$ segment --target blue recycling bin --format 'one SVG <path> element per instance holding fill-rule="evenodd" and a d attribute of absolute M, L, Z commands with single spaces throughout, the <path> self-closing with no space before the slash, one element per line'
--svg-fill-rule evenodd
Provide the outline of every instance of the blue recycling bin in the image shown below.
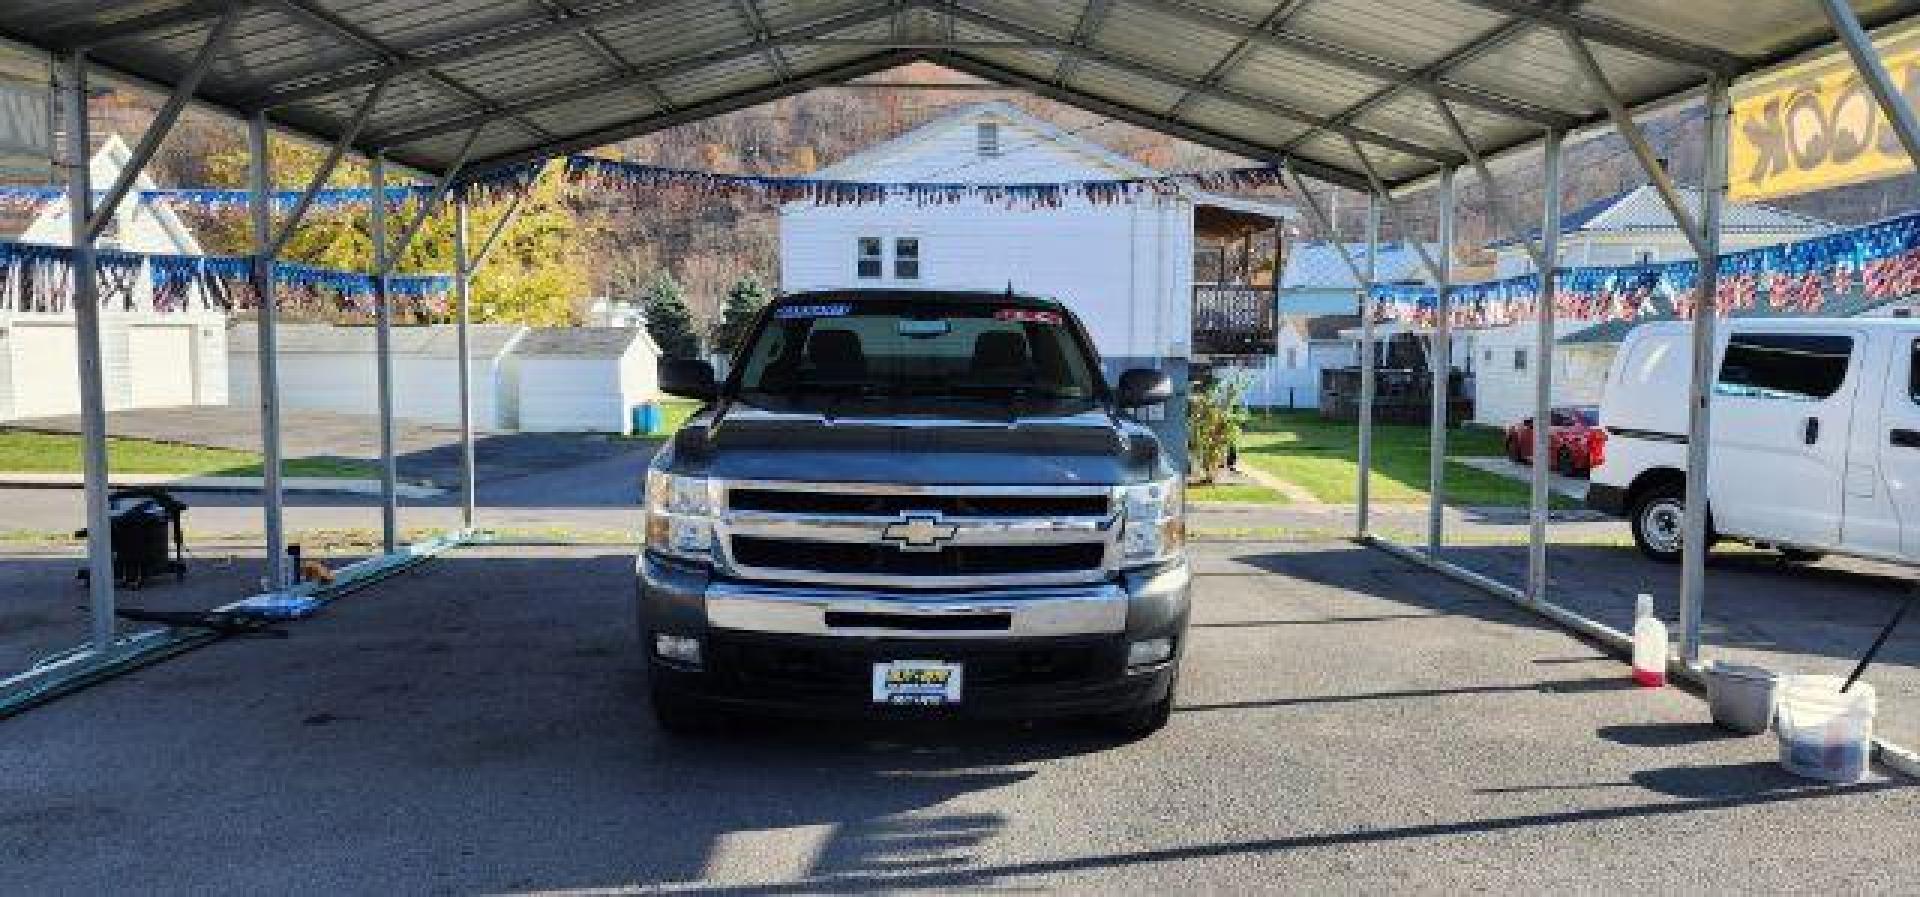
<path fill-rule="evenodd" d="M 635 406 L 631 410 L 632 418 L 632 428 L 635 435 L 656 435 L 662 430 L 664 421 L 663 411 L 657 403 L 643 403 Z"/>

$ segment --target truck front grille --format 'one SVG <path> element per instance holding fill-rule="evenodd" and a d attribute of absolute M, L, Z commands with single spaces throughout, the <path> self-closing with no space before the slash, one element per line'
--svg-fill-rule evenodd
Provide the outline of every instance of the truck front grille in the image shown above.
<path fill-rule="evenodd" d="M 936 589 L 1080 584 L 1105 581 L 1113 568 L 1120 526 L 1113 488 L 1102 486 L 942 486 L 736 481 L 723 484 L 725 499 L 717 527 L 725 573 L 736 579 L 883 588 Z"/>
<path fill-rule="evenodd" d="M 737 488 L 729 491 L 728 506 L 732 510 L 792 513 L 894 517 L 904 512 L 937 512 L 949 517 L 1102 517 L 1110 511 L 1110 496 L 1105 494 L 1027 495 L 848 493 L 817 493 L 770 489 Z"/>
<path fill-rule="evenodd" d="M 985 545 L 954 547 L 932 552 L 906 551 L 892 545 L 790 540 L 735 535 L 731 544 L 736 563 L 752 567 L 824 573 L 888 575 L 906 577 L 1057 573 L 1099 568 L 1106 549 L 1103 542 L 1091 542 L 1033 545 Z"/>

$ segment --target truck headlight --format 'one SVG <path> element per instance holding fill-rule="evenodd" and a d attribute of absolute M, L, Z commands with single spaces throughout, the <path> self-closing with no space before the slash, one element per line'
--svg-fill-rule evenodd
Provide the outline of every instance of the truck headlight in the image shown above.
<path fill-rule="evenodd" d="M 704 478 L 682 476 L 651 468 L 647 473 L 645 487 L 646 533 L 646 548 L 664 555 L 702 563 L 711 561 L 714 539 L 714 510 L 717 504 L 712 494 L 710 481 Z"/>
<path fill-rule="evenodd" d="M 1182 550 L 1185 541 L 1184 518 L 1184 480 L 1177 475 L 1169 478 L 1123 487 L 1124 515 L 1122 542 L 1124 563 L 1128 566 L 1150 565 L 1172 559 Z"/>

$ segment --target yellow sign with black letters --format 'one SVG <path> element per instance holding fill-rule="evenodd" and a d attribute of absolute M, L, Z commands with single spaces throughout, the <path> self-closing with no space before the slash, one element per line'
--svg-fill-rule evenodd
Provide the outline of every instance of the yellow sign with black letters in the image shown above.
<path fill-rule="evenodd" d="M 1793 195 L 1911 172 L 1913 167 L 1867 86 L 1862 82 L 1843 49 L 1818 58 L 1735 84 L 1730 97 L 1732 109 L 1729 152 L 1729 197 L 1752 200 Z M 1920 25 L 1882 31 L 1874 40 L 1883 61 L 1910 106 L 1920 109 Z"/>

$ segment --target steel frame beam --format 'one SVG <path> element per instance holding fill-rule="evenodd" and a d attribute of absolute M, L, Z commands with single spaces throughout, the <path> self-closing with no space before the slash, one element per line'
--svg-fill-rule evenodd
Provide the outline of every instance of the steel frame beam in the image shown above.
<path fill-rule="evenodd" d="M 87 96 L 88 64 L 85 52 L 76 50 L 67 57 L 62 87 L 67 111 L 67 197 L 71 244 L 72 307 L 74 311 L 80 393 L 84 492 L 87 526 L 88 576 L 91 650 L 102 657 L 113 648 L 117 631 L 109 498 L 109 469 L 100 327 L 96 254 L 88 222 L 91 216 L 90 147 Z"/>
<path fill-rule="evenodd" d="M 1551 0 L 1463 0 L 1463 2 L 1534 25 L 1573 33 L 1584 39 L 1626 50 L 1667 63 L 1691 67 L 1730 76 L 1749 67 L 1749 61 L 1738 56 L 1705 46 L 1655 35 L 1626 26 L 1580 14 L 1570 8 L 1578 4 L 1565 4 Z"/>
<path fill-rule="evenodd" d="M 1309 159 L 1290 157 L 1271 148 L 1189 124 L 1169 121 L 1150 112 L 1103 100 L 1068 89 L 1057 88 L 1043 80 L 964 55 L 950 54 L 932 57 L 939 65 L 998 82 L 1089 112 L 1145 128 L 1153 129 L 1199 144 L 1272 164 L 1289 163 L 1303 174 L 1333 185 L 1360 190 L 1367 189 L 1366 182 L 1350 173 Z"/>
<path fill-rule="evenodd" d="M 465 129 L 480 121 L 489 121 L 503 114 L 527 114 L 558 104 L 584 99 L 633 86 L 640 82 L 650 82 L 758 53 L 767 46 L 830 33 L 885 18 L 892 7 L 874 6 L 785 32 L 768 41 L 757 40 L 705 53 L 693 58 L 636 69 L 633 73 L 592 77 L 507 102 L 494 113 L 473 113 L 398 132 L 379 135 L 375 138 L 381 146 L 392 148 Z"/>
<path fill-rule="evenodd" d="M 650 101 L 662 108 L 674 108 L 676 104 L 657 85 L 638 74 L 638 70 L 630 61 L 602 36 L 592 23 L 571 31 L 589 51 L 598 55 L 616 72 L 641 79 L 634 85 L 648 95 Z M 565 21 L 576 14 L 558 0 L 534 0 L 557 21 Z"/>
<path fill-rule="evenodd" d="M 1700 256 L 1694 308 L 1686 481 L 1686 496 L 1708 496 L 1708 501 L 1686 500 L 1685 509 L 1680 603 L 1680 660 L 1687 670 L 1699 667 L 1710 511 L 1711 435 L 1711 393 L 1716 374 L 1717 291 L 1720 260 L 1722 214 L 1728 181 L 1727 164 L 1730 115 L 1727 78 L 1715 74 L 1708 85 L 1708 144 L 1700 193 L 1704 250 Z"/>
<path fill-rule="evenodd" d="M 442 178 L 432 194 L 419 202 L 414 214 L 400 236 L 398 243 L 387 252 L 383 265 L 378 272 L 381 276 L 390 276 L 430 215 L 438 209 L 464 169 L 479 136 L 487 126 L 483 123 L 469 131 L 456 157 L 455 163 Z"/>
<path fill-rule="evenodd" d="M 1317 62 L 1392 83 L 1420 84 L 1453 101 L 1484 111 L 1549 127 L 1571 127 L 1577 117 L 1556 110 L 1482 89 L 1448 83 L 1437 76 L 1423 77 L 1423 71 L 1325 42 L 1316 38 L 1284 30 L 1285 22 L 1309 0 L 1293 0 L 1280 6 L 1261 23 L 1248 22 L 1228 12 L 1180 0 L 1135 0 L 1143 5 L 1200 26 L 1235 31 L 1240 37 L 1239 52 L 1244 56 L 1245 48 L 1261 46 L 1307 57 Z"/>
<path fill-rule="evenodd" d="M 1149 64 L 1084 47 L 1079 50 L 1082 58 L 1173 87 L 1195 91 L 1203 95 L 1231 102 L 1275 117 L 1289 120 L 1436 163 L 1453 164 L 1462 161 L 1455 154 L 1339 122 L 1302 110 L 1220 86 L 1208 86 L 1191 78 Z M 956 18 L 1020 39 L 1042 44 L 1051 43 L 1063 51 L 1071 45 L 1041 31 L 956 4 L 949 13 Z"/>
<path fill-rule="evenodd" d="M 1628 109 L 1580 35 L 1571 29 L 1563 29 L 1560 33 L 1572 56 L 1578 64 L 1594 94 L 1601 101 L 1613 123 L 1669 209 L 1697 257 L 1704 258 L 1718 254 L 1710 250 L 1700 225 L 1686 207 L 1680 193 Z"/>
<path fill-rule="evenodd" d="M 1563 157 L 1563 133 L 1549 130 L 1544 145 L 1541 240 L 1537 250 L 1529 243 L 1540 284 L 1536 297 L 1535 376 L 1533 447 L 1529 507 L 1529 547 L 1527 581 L 1523 594 L 1530 604 L 1547 601 L 1548 579 L 1547 533 L 1550 516 L 1550 424 L 1553 388 L 1553 361 L 1557 344 L 1556 309 L 1559 240 L 1562 224 L 1561 176 Z"/>
<path fill-rule="evenodd" d="M 295 232 L 311 205 L 314 196 L 332 176 L 341 160 L 377 107 L 389 82 L 381 81 L 374 84 L 363 99 L 342 134 L 335 140 L 278 231 L 264 251 L 270 259 L 277 258 Z"/>
<path fill-rule="evenodd" d="M 1361 366 L 1361 393 L 1357 417 L 1357 436 L 1356 537 L 1362 539 L 1371 538 L 1370 502 L 1371 495 L 1372 446 L 1374 431 L 1374 408 L 1377 396 L 1376 318 L 1371 297 L 1371 288 L 1378 275 L 1378 253 L 1381 219 L 1381 202 L 1377 194 L 1369 193 L 1365 230 L 1366 257 L 1359 307 L 1362 317 L 1362 343 L 1358 359 Z"/>
<path fill-rule="evenodd" d="M 1209 67 L 1200 80 L 1201 84 L 1209 87 L 1218 86 L 1225 78 L 1239 67 L 1259 36 L 1282 26 L 1310 0 L 1281 0 L 1256 24 L 1242 27 L 1232 47 Z M 1196 90 L 1187 89 L 1163 112 L 1167 117 L 1177 120 L 1181 118 L 1187 106 L 1200 95 Z M 1178 10 L 1184 12 L 1185 8 L 1172 4 L 1148 3 L 1149 6 L 1165 11 Z"/>
<path fill-rule="evenodd" d="M 380 58 L 404 61 L 406 57 L 404 53 L 388 45 L 370 33 L 328 10 L 316 6 L 309 0 L 270 0 L 283 10 L 317 29 L 330 32 L 347 41 L 358 44 Z M 421 75 L 447 93 L 482 110 L 491 110 L 497 107 L 491 99 L 468 85 L 429 67 Z M 544 139 L 554 136 L 548 130 L 524 115 L 515 113 L 507 116 L 532 135 Z"/>
<path fill-rule="evenodd" d="M 256 327 L 263 484 L 263 512 L 268 588 L 277 592 L 290 585 L 283 562 L 286 546 L 284 519 L 283 454 L 277 344 L 277 302 L 275 278 L 274 232 L 271 197 L 272 183 L 268 128 L 264 114 L 258 113 L 250 117 L 248 126 L 250 209 L 251 229 L 255 253 L 253 261 L 253 283 L 256 299 Z"/>
<path fill-rule="evenodd" d="M 1432 348 L 1429 354 L 1431 385 L 1427 554 L 1436 560 L 1441 559 L 1445 540 L 1446 452 L 1450 411 L 1452 362 L 1451 267 L 1456 195 L 1454 169 L 1448 168 L 1442 171 L 1439 189 L 1439 250 L 1435 324 L 1431 336 Z"/>
<path fill-rule="evenodd" d="M 467 201 L 456 197 L 453 242 L 455 269 L 456 359 L 459 409 L 458 414 L 461 437 L 461 515 L 463 530 L 475 529 L 477 514 L 477 471 L 473 419 L 470 331 L 470 282 L 472 270 L 468 255 L 469 218 Z"/>
<path fill-rule="evenodd" d="M 1437 262 L 1421 240 L 1416 237 L 1402 213 L 1400 205 L 1386 186 L 1377 169 L 1356 140 L 1348 139 L 1348 148 L 1358 161 L 1366 177 L 1368 187 L 1384 207 L 1401 239 L 1413 247 L 1430 279 L 1437 284 L 1444 282 L 1444 275 Z"/>
<path fill-rule="evenodd" d="M 200 82 L 209 70 L 241 16 L 242 8 L 239 3 L 229 0 L 223 13 L 208 33 L 188 70 L 184 73 L 133 149 L 130 158 L 84 224 L 86 238 L 90 241 L 97 239 L 114 217 L 119 206 L 186 107 L 192 100 Z"/>
<path fill-rule="evenodd" d="M 381 455 L 381 506 L 383 554 L 392 555 L 398 550 L 397 490 L 397 460 L 394 430 L 393 381 L 391 345 L 391 307 L 388 279 L 396 253 L 389 254 L 386 221 L 386 192 L 385 161 L 382 154 L 376 152 L 370 160 L 370 178 L 374 199 L 370 204 L 370 233 L 372 245 L 371 272 L 374 286 L 376 339 L 376 368 L 379 440 Z"/>
<path fill-rule="evenodd" d="M 735 0 L 736 7 L 743 17 L 756 42 L 766 43 L 767 45 L 762 55 L 781 82 L 792 80 L 793 73 L 779 46 L 771 41 L 772 34 L 755 0 Z"/>
<path fill-rule="evenodd" d="M 1539 246 L 1518 227 L 1505 196 L 1500 189 L 1483 157 L 1477 150 L 1470 136 L 1447 101 L 1435 92 L 1427 91 L 1427 95 L 1449 131 L 1475 171 L 1488 198 L 1488 203 L 1498 224 L 1509 232 L 1515 234 L 1537 270 L 1543 271 L 1548 269 Z"/>
<path fill-rule="evenodd" d="M 382 80 L 411 75 L 433 67 L 471 59 L 558 36 L 579 32 L 628 16 L 673 5 L 677 0 L 618 0 L 542 22 L 535 20 L 522 27 L 457 36 L 428 46 L 409 50 L 403 59 L 387 59 L 373 68 L 338 74 L 339 66 L 307 70 L 281 80 L 282 85 L 242 99 L 243 106 L 268 109 L 322 97 Z"/>
<path fill-rule="evenodd" d="M 51 45 L 71 49 L 92 49 L 110 44 L 147 36 L 157 32 L 181 28 L 223 16 L 233 6 L 252 6 L 259 0 L 196 0 L 181 6 L 160 10 L 110 24 L 63 24 L 54 26 L 48 41 Z"/>
<path fill-rule="evenodd" d="M 1048 80 L 1057 88 L 1066 88 L 1082 53 L 1091 47 L 1091 42 L 1097 34 L 1114 0 L 1088 0 L 1087 5 L 1083 8 L 1067 41 L 1068 47 L 1063 49 L 1052 75 Z M 950 6 L 947 10 L 949 22 L 955 21 Z"/>

